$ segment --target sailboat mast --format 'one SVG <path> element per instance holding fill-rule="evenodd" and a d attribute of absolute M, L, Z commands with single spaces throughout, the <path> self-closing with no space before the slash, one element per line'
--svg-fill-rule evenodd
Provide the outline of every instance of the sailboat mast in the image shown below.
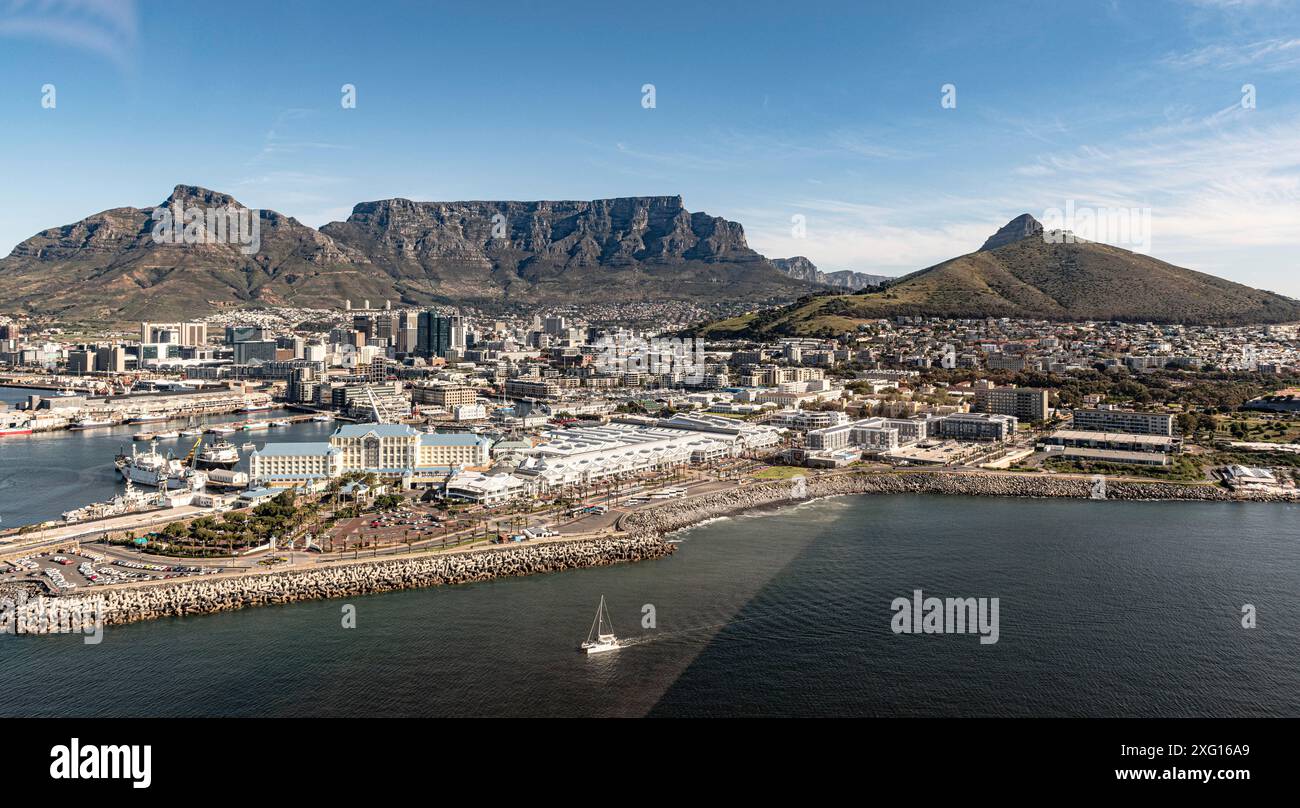
<path fill-rule="evenodd" d="M 592 642 L 597 636 L 600 619 L 601 610 L 598 608 L 597 614 L 593 620 L 593 624 L 589 632 L 588 639 L 588 643 Z M 602 597 L 602 605 L 603 603 L 603 595 Z"/>

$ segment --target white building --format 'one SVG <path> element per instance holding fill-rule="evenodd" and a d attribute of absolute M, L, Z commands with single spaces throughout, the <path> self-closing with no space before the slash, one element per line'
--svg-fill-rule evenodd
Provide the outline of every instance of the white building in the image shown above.
<path fill-rule="evenodd" d="M 500 504 L 531 495 L 534 486 L 527 479 L 510 474 L 489 475 L 479 472 L 463 472 L 453 476 L 446 482 L 444 490 L 446 498 L 476 503 L 490 506 Z"/>
<path fill-rule="evenodd" d="M 744 444 L 730 436 L 659 426 L 647 426 L 619 423 L 606 426 L 573 428 L 543 432 L 543 442 L 528 450 L 526 459 L 518 467 L 516 474 L 534 481 L 539 491 L 574 485 L 585 485 L 644 472 L 713 461 L 738 454 Z"/>
<path fill-rule="evenodd" d="M 805 444 L 809 450 L 820 452 L 837 451 L 852 447 L 857 447 L 868 452 L 887 452 L 923 439 L 927 436 L 927 426 L 925 420 L 897 419 L 874 417 L 821 429 L 812 430 L 807 433 Z"/>
<path fill-rule="evenodd" d="M 288 486 L 337 477 L 344 472 L 342 451 L 325 442 L 308 443 L 287 443 L 269 444 L 250 454 L 249 479 L 265 486 Z"/>
<path fill-rule="evenodd" d="M 422 484 L 441 484 L 448 476 L 466 468 L 486 466 L 490 460 L 490 439 L 471 433 L 425 433 L 404 424 L 361 423 L 341 426 L 331 436 L 328 443 L 282 444 L 269 443 L 250 457 L 250 477 L 255 481 L 267 484 L 336 476 L 350 472 L 374 473 L 383 477 L 400 477 L 406 487 Z"/>

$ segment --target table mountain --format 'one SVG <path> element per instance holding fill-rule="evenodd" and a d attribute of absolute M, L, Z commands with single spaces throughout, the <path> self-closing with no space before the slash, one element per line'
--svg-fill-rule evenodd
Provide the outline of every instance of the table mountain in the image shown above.
<path fill-rule="evenodd" d="M 117 208 L 32 236 L 0 261 L 0 298 L 10 301 L 10 309 L 82 321 L 120 321 L 198 316 L 223 308 L 275 305 L 334 308 L 347 299 L 391 300 L 405 304 L 458 303 L 484 306 L 677 299 L 709 304 L 736 303 L 761 304 L 792 300 L 814 287 L 789 278 L 748 246 L 740 224 L 685 209 L 679 196 L 574 201 L 504 202 L 417 202 L 394 199 L 358 204 L 349 219 L 314 229 L 275 211 L 260 211 L 260 250 L 247 256 L 237 243 L 157 243 L 152 208 Z M 226 194 L 182 184 L 159 207 L 246 208 Z"/>

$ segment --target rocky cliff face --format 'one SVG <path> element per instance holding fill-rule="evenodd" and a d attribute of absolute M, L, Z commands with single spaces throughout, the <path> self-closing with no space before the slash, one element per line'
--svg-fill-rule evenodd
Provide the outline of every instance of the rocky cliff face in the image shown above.
<path fill-rule="evenodd" d="M 268 305 L 336 306 L 345 298 L 393 299 L 408 304 L 455 302 L 479 305 L 677 299 L 700 303 L 788 301 L 810 290 L 807 285 L 790 279 L 748 246 L 740 224 L 686 209 L 678 196 L 574 201 L 502 202 L 418 202 L 394 199 L 358 204 L 347 221 L 328 224 L 318 231 L 273 211 L 260 212 L 260 249 L 247 255 L 235 244 L 158 243 L 153 236 L 152 208 L 118 208 L 33 236 L 0 261 L 0 295 L 22 310 L 89 320 L 119 320 L 196 316 L 220 307 Z M 243 207 L 230 196 L 194 186 L 179 186 L 160 206 Z"/>
<path fill-rule="evenodd" d="M 786 259 L 771 259 L 772 263 L 784 273 L 794 279 L 809 283 L 815 283 L 855 291 L 871 286 L 876 286 L 891 278 L 889 276 L 875 275 L 848 270 L 825 272 L 819 270 L 811 260 L 801 255 Z"/>
<path fill-rule="evenodd" d="M 989 251 L 1043 232 L 1043 225 L 1026 212 L 1016 217 L 1003 226 L 987 239 L 979 251 Z"/>

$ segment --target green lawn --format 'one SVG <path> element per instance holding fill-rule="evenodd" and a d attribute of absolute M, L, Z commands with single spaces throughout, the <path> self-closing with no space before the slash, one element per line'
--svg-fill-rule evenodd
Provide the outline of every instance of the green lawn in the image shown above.
<path fill-rule="evenodd" d="M 1200 482 L 1205 480 L 1203 467 L 1187 455 L 1177 455 L 1169 466 L 1153 466 L 1070 460 L 1051 459 L 1044 461 L 1043 466 L 1050 471 L 1068 473 L 1098 474 L 1119 476 L 1140 477 L 1179 482 Z"/>
<path fill-rule="evenodd" d="M 757 479 L 764 479 L 771 480 L 790 479 L 797 476 L 807 476 L 808 470 L 801 467 L 785 466 L 774 466 L 765 469 L 753 475 Z"/>

